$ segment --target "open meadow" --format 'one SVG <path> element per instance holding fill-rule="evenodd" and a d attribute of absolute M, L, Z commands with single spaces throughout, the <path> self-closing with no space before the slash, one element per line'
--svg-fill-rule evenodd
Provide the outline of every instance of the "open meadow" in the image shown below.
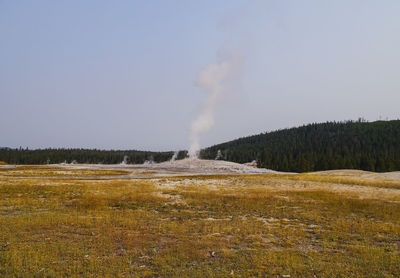
<path fill-rule="evenodd" d="M 305 174 L 224 174 L 159 176 L 156 171 L 129 168 L 91 169 L 79 165 L 67 167 L 53 165 L 49 166 L 21 166 L 0 168 L 0 277 L 400 277 L 400 179 L 358 171 Z"/>

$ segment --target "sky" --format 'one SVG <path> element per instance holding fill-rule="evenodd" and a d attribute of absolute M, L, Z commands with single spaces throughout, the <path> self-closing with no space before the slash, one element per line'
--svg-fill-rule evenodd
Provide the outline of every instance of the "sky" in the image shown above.
<path fill-rule="evenodd" d="M 190 126 L 200 111 L 206 96 L 204 91 L 195 84 L 199 73 L 226 53 L 234 53 L 243 59 L 239 76 L 235 76 L 235 87 L 225 92 L 216 106 L 214 128 L 200 138 L 201 148 L 245 136 L 316 122 L 354 120 L 362 117 L 369 121 L 400 118 L 400 0 L 274 1 L 211 0 L 191 1 L 175 0 L 119 1 L 24 1 L 0 0 L 0 147 L 59 148 L 135 149 L 160 151 L 186 149 L 189 145 Z"/>

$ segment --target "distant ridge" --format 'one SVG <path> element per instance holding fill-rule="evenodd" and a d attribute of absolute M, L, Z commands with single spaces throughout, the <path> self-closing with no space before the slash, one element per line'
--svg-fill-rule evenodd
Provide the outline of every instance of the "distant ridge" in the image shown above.
<path fill-rule="evenodd" d="M 219 156 L 223 159 L 234 162 L 242 163 L 256 160 L 259 167 L 282 171 L 302 172 L 337 169 L 356 169 L 381 172 L 400 170 L 400 120 L 369 122 L 357 121 L 317 123 L 306 125 L 300 127 L 280 130 L 242 138 L 210 147 L 201 151 L 201 157 L 207 159 L 214 159 Z"/>
<path fill-rule="evenodd" d="M 4 149 L 0 149 L 0 160 L 12 164 L 47 164 L 70 163 L 108 164 L 128 163 L 137 164 L 141 164 L 147 162 L 160 162 L 169 160 L 173 156 L 174 152 L 156 152 L 132 150 L 108 150 L 86 149 L 66 149 L 62 148 L 54 149 L 51 148 L 30 150 L 21 148 L 17 149 L 6 148 Z M 183 159 L 186 155 L 185 150 L 178 153 L 178 159 Z"/>
<path fill-rule="evenodd" d="M 287 172 L 302 172 L 341 169 L 355 169 L 380 172 L 395 171 L 400 171 L 400 120 L 387 121 L 366 122 L 360 121 L 335 122 L 317 123 L 250 136 L 216 145 L 202 150 L 200 156 L 204 159 L 220 159 L 240 163 L 256 161 L 258 167 Z M 27 164 L 80 163 L 99 163 L 106 164 L 129 163 L 136 164 L 169 161 L 173 156 L 175 152 L 158 152 L 131 150 L 65 149 L 40 149 L 32 150 L 20 148 L 16 149 L 5 147 L 0 147 L 0 160 L 10 164 Z M 187 151 L 180 151 L 176 159 L 184 159 L 187 155 Z"/>

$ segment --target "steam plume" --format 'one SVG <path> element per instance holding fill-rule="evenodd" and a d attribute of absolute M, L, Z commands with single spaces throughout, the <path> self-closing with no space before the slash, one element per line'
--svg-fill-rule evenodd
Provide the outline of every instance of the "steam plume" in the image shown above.
<path fill-rule="evenodd" d="M 231 57 L 228 59 L 224 59 L 219 63 L 211 64 L 204 68 L 199 74 L 195 85 L 202 88 L 207 94 L 204 104 L 198 116 L 191 124 L 189 156 L 191 158 L 198 158 L 200 150 L 200 136 L 211 130 L 215 122 L 215 111 L 218 103 L 228 89 L 230 84 L 233 80 L 234 75 L 240 65 L 237 58 Z"/>
<path fill-rule="evenodd" d="M 178 158 L 179 152 L 180 151 L 175 151 L 170 161 L 172 162 L 176 160 Z"/>

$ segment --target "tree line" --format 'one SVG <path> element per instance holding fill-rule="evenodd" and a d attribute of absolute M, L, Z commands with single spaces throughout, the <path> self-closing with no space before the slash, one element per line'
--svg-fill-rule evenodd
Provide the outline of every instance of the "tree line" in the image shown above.
<path fill-rule="evenodd" d="M 267 168 L 280 171 L 297 172 L 303 172 L 336 169 L 357 169 L 380 172 L 400 170 L 400 120 L 368 122 L 361 120 L 357 121 L 316 123 L 295 128 L 285 129 L 242 138 L 203 149 L 200 154 L 201 159 L 222 159 L 239 163 L 257 161 L 258 167 Z M 114 164 L 123 162 L 135 164 L 141 164 L 147 162 L 161 162 L 170 160 L 175 152 L 158 152 L 131 150 L 66 149 L 62 148 L 56 149 L 40 149 L 32 150 L 20 148 L 16 149 L 8 148 L 0 148 L 0 160 L 12 164 L 40 164 L 69 163 L 91 163 Z M 177 159 L 187 158 L 187 151 L 180 151 Z"/>
<path fill-rule="evenodd" d="M 0 160 L 12 164 L 47 164 L 70 163 L 85 163 L 94 164 L 98 163 L 105 164 L 116 164 L 124 162 L 132 164 L 141 164 L 146 162 L 161 162 L 170 160 L 175 152 L 156 152 L 132 150 L 109 150 L 87 149 L 68 149 L 60 148 L 56 149 L 52 148 L 31 150 L 20 148 L 15 149 L 9 148 L 2 148 L 0 151 Z M 180 151 L 178 155 L 178 159 L 186 158 L 186 151 Z"/>
<path fill-rule="evenodd" d="M 296 128 L 285 129 L 242 138 L 210 147 L 201 151 L 201 157 L 207 159 L 213 159 L 217 157 L 219 151 L 221 159 L 242 163 L 256 160 L 259 167 L 292 172 L 303 172 L 336 169 L 357 169 L 380 172 L 400 170 L 400 120 L 368 122 L 360 121 L 334 122 L 318 123 L 306 125 Z"/>

